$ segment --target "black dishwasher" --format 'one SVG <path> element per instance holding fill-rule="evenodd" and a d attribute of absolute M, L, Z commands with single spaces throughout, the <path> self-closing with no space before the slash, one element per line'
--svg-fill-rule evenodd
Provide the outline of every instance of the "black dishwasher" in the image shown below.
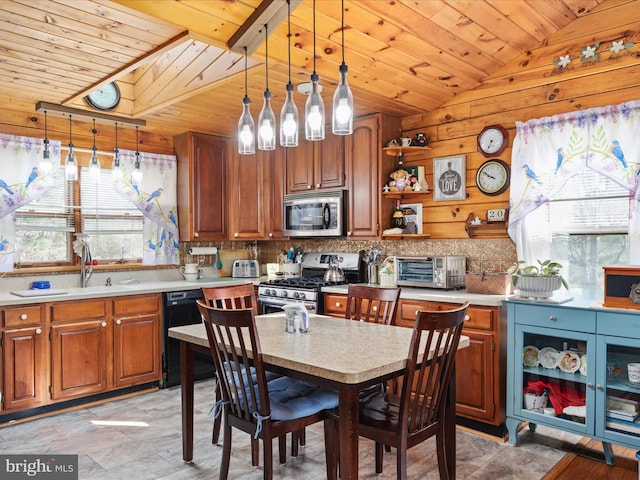
<path fill-rule="evenodd" d="M 201 323 L 201 318 L 195 301 L 202 299 L 203 295 L 200 289 L 184 291 L 165 292 L 164 297 L 163 357 L 163 381 L 160 385 L 164 388 L 180 384 L 180 342 L 168 336 L 168 329 L 174 327 Z M 213 377 L 215 369 L 211 355 L 195 352 L 194 367 L 194 379 L 198 380 Z"/>

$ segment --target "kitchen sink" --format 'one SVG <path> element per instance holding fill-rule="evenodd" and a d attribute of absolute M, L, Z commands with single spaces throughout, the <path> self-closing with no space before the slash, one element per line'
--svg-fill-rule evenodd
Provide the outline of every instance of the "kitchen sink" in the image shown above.
<path fill-rule="evenodd" d="M 131 287 L 127 286 L 117 285 L 112 286 L 95 286 L 80 288 L 76 288 L 68 289 L 68 292 L 73 294 L 90 293 L 105 293 L 116 292 L 120 291 L 131 290 Z"/>

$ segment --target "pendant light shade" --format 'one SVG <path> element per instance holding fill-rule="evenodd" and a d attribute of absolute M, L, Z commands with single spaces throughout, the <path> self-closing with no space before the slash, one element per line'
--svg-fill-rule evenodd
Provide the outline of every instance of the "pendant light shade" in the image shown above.
<path fill-rule="evenodd" d="M 100 177 L 100 164 L 99 160 L 97 156 L 97 149 L 95 139 L 97 131 L 95 127 L 95 119 L 93 119 L 93 130 L 92 128 L 93 138 L 92 156 L 91 158 L 89 168 L 89 176 L 92 181 L 98 182 Z"/>
<path fill-rule="evenodd" d="M 305 135 L 307 140 L 316 141 L 325 139 L 325 129 L 324 125 L 325 121 L 324 104 L 319 92 L 319 78 L 316 72 L 316 17 L 315 0 L 313 1 L 313 17 L 314 57 L 314 69 L 311 75 L 311 92 L 308 96 L 305 107 Z"/>
<path fill-rule="evenodd" d="M 45 109 L 44 114 L 45 136 L 43 141 L 44 149 L 43 148 L 42 158 L 39 165 L 39 170 L 40 168 L 42 174 L 50 174 L 53 170 L 53 164 L 50 158 L 49 144 L 47 126 L 47 113 Z"/>
<path fill-rule="evenodd" d="M 245 56 L 245 95 L 243 99 L 243 112 L 238 123 L 238 154 L 255 154 L 255 124 L 250 111 L 250 100 L 248 96 L 247 79 L 247 48 L 244 46 Z"/>
<path fill-rule="evenodd" d="M 112 178 L 114 183 L 123 180 L 123 174 L 120 162 L 121 162 L 119 149 L 118 148 L 118 125 L 115 121 L 115 140 L 114 157 L 112 167 Z"/>
<path fill-rule="evenodd" d="M 333 101 L 333 106 L 332 129 L 333 133 L 337 135 L 347 135 L 352 134 L 353 128 L 353 95 L 347 83 L 347 78 L 348 68 L 344 60 L 344 0 L 342 2 L 342 20 L 341 24 L 342 36 L 342 62 L 339 68 L 340 76 L 340 80 L 337 88 L 334 94 Z"/>
<path fill-rule="evenodd" d="M 293 98 L 294 87 L 291 81 L 291 50 L 290 9 L 290 0 L 287 0 L 288 10 L 288 74 L 289 80 L 286 86 L 286 99 L 281 111 L 280 118 L 280 144 L 284 147 L 294 147 L 298 146 L 298 110 Z"/>
<path fill-rule="evenodd" d="M 78 168 L 76 160 L 73 152 L 72 133 L 72 116 L 69 114 L 70 133 L 69 137 L 68 152 L 65 163 L 65 179 L 69 181 L 73 181 L 77 180 L 78 176 Z"/>
<path fill-rule="evenodd" d="M 136 147 L 134 167 L 134 171 L 132 172 L 131 181 L 132 185 L 139 187 L 142 185 L 143 178 L 143 174 L 141 169 L 138 136 L 138 126 L 136 126 Z"/>
<path fill-rule="evenodd" d="M 265 36 L 265 66 L 266 88 L 264 94 L 264 100 L 263 107 L 259 115 L 258 122 L 258 149 L 263 150 L 274 150 L 276 145 L 276 139 L 275 135 L 276 131 L 276 118 L 270 104 L 271 93 L 268 86 L 268 25 L 264 24 Z"/>

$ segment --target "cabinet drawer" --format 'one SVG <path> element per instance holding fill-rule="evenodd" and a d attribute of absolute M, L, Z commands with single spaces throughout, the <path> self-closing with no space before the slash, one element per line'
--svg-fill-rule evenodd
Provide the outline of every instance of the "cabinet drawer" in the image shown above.
<path fill-rule="evenodd" d="M 103 300 L 90 300 L 86 301 L 63 303 L 55 303 L 51 305 L 51 322 L 59 321 L 80 320 L 84 320 L 96 318 L 103 318 L 107 316 L 107 303 Z"/>
<path fill-rule="evenodd" d="M 154 294 L 154 295 L 135 296 L 127 297 L 121 297 L 113 299 L 114 313 L 115 316 L 126 316 L 134 314 L 141 314 L 158 313 L 159 309 L 159 296 Z"/>
<path fill-rule="evenodd" d="M 41 322 L 41 306 L 26 306 L 24 307 L 20 307 L 3 310 L 3 327 L 17 327 L 38 324 Z"/>
<path fill-rule="evenodd" d="M 399 310 L 396 319 L 396 325 L 410 328 L 414 328 L 417 312 L 422 310 L 439 311 L 445 309 L 442 305 L 448 305 L 435 302 L 423 301 L 411 301 L 401 300 Z M 452 308 L 456 307 L 453 304 Z"/>
<path fill-rule="evenodd" d="M 468 320 L 465 321 L 465 328 L 471 328 L 491 331 L 494 327 L 495 310 L 490 308 L 468 307 L 467 312 Z"/>
<path fill-rule="evenodd" d="M 635 314 L 597 312 L 597 333 L 599 334 L 617 336 L 628 338 L 640 338 L 640 312 Z"/>
<path fill-rule="evenodd" d="M 535 326 L 556 328 L 560 329 L 592 333 L 596 333 L 596 312 L 587 310 L 566 308 L 559 306 L 521 305 L 519 304 L 515 306 L 515 323 Z"/>
<path fill-rule="evenodd" d="M 324 293 L 324 302 L 325 314 L 338 317 L 344 317 L 346 313 L 347 300 L 347 296 L 340 294 L 334 294 Z"/>

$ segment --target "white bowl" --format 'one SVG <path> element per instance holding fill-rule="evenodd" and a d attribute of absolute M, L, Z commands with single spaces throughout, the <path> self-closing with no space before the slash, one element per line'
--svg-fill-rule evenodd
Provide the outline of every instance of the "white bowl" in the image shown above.
<path fill-rule="evenodd" d="M 633 383 L 640 383 L 640 363 L 628 363 L 627 365 L 628 375 L 629 381 Z"/>

